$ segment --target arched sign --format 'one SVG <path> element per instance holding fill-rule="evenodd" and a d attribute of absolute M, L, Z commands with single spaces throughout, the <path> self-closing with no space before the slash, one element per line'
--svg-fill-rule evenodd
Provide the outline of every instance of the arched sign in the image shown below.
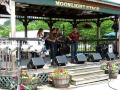
<path fill-rule="evenodd" d="M 66 2 L 59 1 L 55 1 L 55 4 L 58 6 L 66 7 L 71 8 L 75 8 L 87 10 L 99 11 L 100 8 L 98 7 L 88 5 L 76 3 Z"/>

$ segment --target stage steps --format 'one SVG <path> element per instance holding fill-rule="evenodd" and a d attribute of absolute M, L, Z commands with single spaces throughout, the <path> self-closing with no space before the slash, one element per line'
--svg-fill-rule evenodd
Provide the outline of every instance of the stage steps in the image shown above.
<path fill-rule="evenodd" d="M 97 65 L 91 64 L 89 65 L 81 65 L 69 67 L 66 67 L 68 70 L 71 77 L 71 84 L 76 85 L 86 84 L 90 83 L 97 82 L 101 81 L 106 80 L 108 79 L 108 75 L 104 74 L 104 70 L 102 70 L 100 69 L 100 65 Z"/>

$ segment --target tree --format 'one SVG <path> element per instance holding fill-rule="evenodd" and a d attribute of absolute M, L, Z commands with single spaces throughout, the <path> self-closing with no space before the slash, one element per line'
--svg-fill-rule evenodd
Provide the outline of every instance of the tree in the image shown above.
<path fill-rule="evenodd" d="M 60 21 L 56 22 L 53 26 L 53 27 L 58 28 L 60 29 L 62 33 L 66 36 L 70 33 L 72 29 L 72 24 L 71 26 L 70 22 L 67 22 Z"/>
<path fill-rule="evenodd" d="M 10 26 L 1 25 L 3 26 L 0 26 L 1 27 L 0 30 L 0 37 L 8 37 L 9 35 L 9 30 L 10 32 L 9 27 Z"/>
<path fill-rule="evenodd" d="M 103 34 L 107 33 L 115 31 L 112 29 L 113 23 L 113 21 L 111 20 L 104 20 L 106 21 L 102 22 L 101 27 L 101 35 L 105 35 Z"/>
<path fill-rule="evenodd" d="M 38 30 L 39 28 L 48 29 L 49 29 L 48 26 L 48 25 L 45 21 L 41 20 L 37 21 L 34 21 L 30 22 L 28 26 L 28 30 Z"/>
<path fill-rule="evenodd" d="M 96 35 L 96 29 L 97 27 L 95 23 L 91 22 L 89 23 L 91 26 L 91 28 L 86 28 L 85 26 L 85 22 L 82 22 L 77 25 L 79 26 L 77 26 L 82 38 L 85 39 L 95 39 Z M 63 32 L 66 37 L 72 30 L 72 26 L 70 22 L 56 21 L 58 22 L 54 23 L 53 27 L 58 28 L 62 31 L 60 32 Z M 48 25 L 45 21 L 41 20 L 37 21 L 34 21 L 30 22 L 28 26 L 28 30 L 38 30 L 39 28 L 48 29 L 49 29 Z M 101 28 L 101 35 L 104 35 L 106 33 L 111 32 L 113 31 L 112 27 L 113 23 L 113 21 L 109 20 L 105 20 L 107 21 L 102 22 L 101 26 L 100 30 Z M 5 25 L 0 26 L 0 36 L 3 37 L 7 37 L 9 36 L 10 28 L 10 20 L 7 21 L 3 24 Z M 18 20 L 16 20 L 16 30 L 19 31 L 24 31 L 24 27 L 22 23 L 23 22 L 21 22 Z"/>
<path fill-rule="evenodd" d="M 87 24 L 84 22 L 82 22 L 78 24 L 78 29 L 80 33 L 81 37 L 81 38 L 86 39 L 95 39 L 96 35 L 96 28 L 97 28 L 95 23 L 90 22 L 89 24 L 91 25 L 91 28 L 87 28 L 83 26 L 86 26 L 83 24 Z"/>

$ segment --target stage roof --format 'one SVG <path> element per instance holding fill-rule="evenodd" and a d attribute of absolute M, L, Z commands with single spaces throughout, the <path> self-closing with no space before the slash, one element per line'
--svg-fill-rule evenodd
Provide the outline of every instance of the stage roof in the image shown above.
<path fill-rule="evenodd" d="M 116 4 L 114 5 L 113 5 L 109 3 L 103 3 L 104 0 L 98 0 L 100 1 L 94 0 L 15 0 L 16 2 L 16 15 L 25 16 L 38 16 L 43 17 L 60 18 L 65 18 L 72 19 L 70 18 L 77 19 L 85 19 L 100 18 L 116 15 L 120 15 L 120 6 Z M 6 10 L 4 6 L 0 6 L 1 10 L 0 9 L 0 14 L 9 14 L 6 11 Z"/>

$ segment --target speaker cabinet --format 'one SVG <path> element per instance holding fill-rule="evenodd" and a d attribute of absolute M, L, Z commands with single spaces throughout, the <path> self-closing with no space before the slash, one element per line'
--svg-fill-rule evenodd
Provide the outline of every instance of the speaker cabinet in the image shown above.
<path fill-rule="evenodd" d="M 87 62 L 87 56 L 86 58 L 85 54 L 81 53 L 79 54 L 77 54 L 75 61 L 76 59 L 76 63 L 80 64 L 81 63 L 85 63 L 86 60 Z"/>
<path fill-rule="evenodd" d="M 114 53 L 107 53 L 106 57 L 108 61 L 109 60 L 114 60 L 116 57 Z"/>
<path fill-rule="evenodd" d="M 45 64 L 45 63 L 42 57 L 38 57 L 36 58 L 32 58 L 28 64 L 27 65 L 28 68 L 32 69 L 43 68 L 43 67 Z"/>
<path fill-rule="evenodd" d="M 28 62 L 29 64 L 30 60 L 22 59 L 21 58 L 20 65 L 21 67 L 26 68 L 27 68 Z"/>
<path fill-rule="evenodd" d="M 101 60 L 102 60 L 102 58 L 100 54 L 98 53 L 91 53 L 89 57 L 89 61 L 98 62 Z"/>
<path fill-rule="evenodd" d="M 60 56 L 56 56 L 56 64 L 59 66 L 65 66 L 66 65 L 68 61 L 66 56 L 64 55 Z"/>

